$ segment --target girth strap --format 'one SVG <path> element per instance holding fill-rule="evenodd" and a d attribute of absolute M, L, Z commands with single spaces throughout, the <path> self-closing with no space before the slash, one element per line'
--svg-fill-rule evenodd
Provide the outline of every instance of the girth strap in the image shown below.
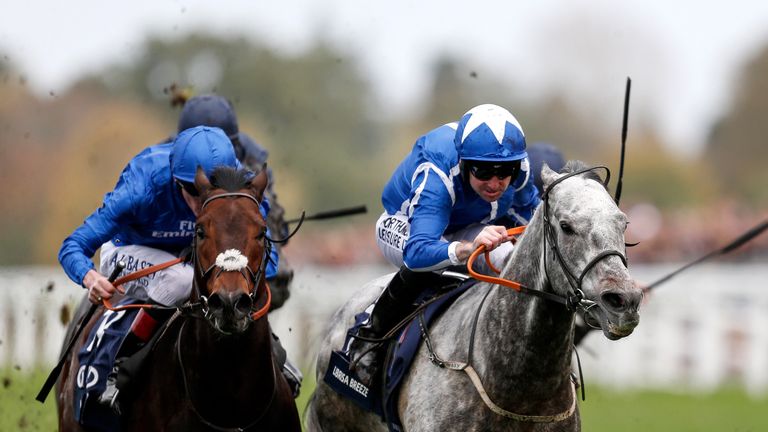
<path fill-rule="evenodd" d="M 467 374 L 474 385 L 483 401 L 490 410 L 497 414 L 507 418 L 522 422 L 545 423 L 559 422 L 568 419 L 574 414 L 576 407 L 576 395 L 573 382 L 571 380 L 571 394 L 572 402 L 570 406 L 566 411 L 553 415 L 532 415 L 520 414 L 508 411 L 500 407 L 492 401 L 483 386 L 480 378 L 477 373 L 471 365 L 468 365 L 463 369 Z"/>

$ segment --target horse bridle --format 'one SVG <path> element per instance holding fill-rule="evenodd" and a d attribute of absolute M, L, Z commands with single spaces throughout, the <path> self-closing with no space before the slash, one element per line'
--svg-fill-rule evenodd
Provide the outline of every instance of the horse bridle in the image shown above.
<path fill-rule="evenodd" d="M 192 251 L 192 260 L 200 274 L 201 282 L 206 282 L 218 267 L 215 277 L 226 271 L 237 271 L 249 282 L 253 284 L 253 289 L 250 291 L 249 296 L 253 305 L 257 305 L 258 293 L 258 288 L 261 280 L 264 278 L 267 261 L 270 255 L 272 245 L 265 233 L 263 236 L 263 252 L 261 262 L 258 269 L 255 271 L 247 264 L 238 270 L 226 270 L 215 262 L 205 269 L 197 256 L 198 236 L 194 236 Z M 250 199 L 260 208 L 261 203 L 253 196 L 249 194 L 241 192 L 226 192 L 206 198 L 201 207 L 201 213 L 211 201 L 222 198 L 231 197 L 239 198 L 241 197 Z M 205 317 L 209 317 L 210 311 L 208 305 L 208 298 L 202 294 L 201 290 L 195 277 L 193 285 L 195 292 L 200 300 L 200 307 L 202 312 Z M 254 320 L 260 318 L 266 314 L 264 313 L 255 318 L 249 314 L 250 319 Z M 265 285 L 265 289 L 269 297 L 269 287 Z"/>
<path fill-rule="evenodd" d="M 582 283 L 587 273 L 602 260 L 611 256 L 618 256 L 626 268 L 627 260 L 625 254 L 616 250 L 606 250 L 600 253 L 587 263 L 578 278 L 573 273 L 563 257 L 558 246 L 556 234 L 550 222 L 549 205 L 549 195 L 552 189 L 558 184 L 571 177 L 599 169 L 605 169 L 606 177 L 602 184 L 606 189 L 610 178 L 610 170 L 604 166 L 594 166 L 563 175 L 551 183 L 542 194 L 544 224 L 544 230 L 542 235 L 544 267 L 546 276 L 550 280 L 547 264 L 547 243 L 551 247 L 559 264 L 565 275 L 571 289 L 565 299 L 565 306 L 570 310 L 575 310 L 580 306 L 588 308 L 594 306 L 594 302 L 585 299 L 582 289 Z M 585 301 L 589 305 L 583 305 Z"/>

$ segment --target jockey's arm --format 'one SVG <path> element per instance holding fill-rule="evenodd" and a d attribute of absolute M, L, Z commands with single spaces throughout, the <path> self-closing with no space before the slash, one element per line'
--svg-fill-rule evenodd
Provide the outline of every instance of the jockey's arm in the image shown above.
<path fill-rule="evenodd" d="M 507 233 L 507 229 L 503 226 L 493 225 L 485 226 L 472 242 L 462 240 L 456 248 L 456 256 L 461 262 L 465 262 L 474 251 L 483 245 L 487 251 L 491 251 L 497 247 L 502 243 L 509 240 L 510 237 Z"/>
<path fill-rule="evenodd" d="M 102 244 L 109 240 L 118 232 L 120 223 L 125 223 L 131 213 L 133 205 L 133 197 L 126 184 L 126 177 L 130 177 L 130 174 L 124 171 L 114 190 L 106 195 L 102 206 L 86 218 L 82 225 L 78 228 L 63 241 L 58 257 L 63 268 L 71 280 L 89 289 L 94 285 L 98 286 L 97 291 L 101 297 L 109 298 L 115 290 L 105 277 L 96 271 L 91 257 Z"/>
<path fill-rule="evenodd" d="M 442 238 L 445 230 L 449 223 L 452 206 L 452 199 L 445 186 L 437 175 L 428 175 L 421 173 L 413 183 L 413 190 L 410 201 L 415 203 L 410 216 L 410 227 L 409 238 L 404 248 L 403 259 L 406 266 L 412 270 L 423 271 L 438 269 L 453 265 L 460 264 L 454 252 L 460 242 L 449 243 Z"/>

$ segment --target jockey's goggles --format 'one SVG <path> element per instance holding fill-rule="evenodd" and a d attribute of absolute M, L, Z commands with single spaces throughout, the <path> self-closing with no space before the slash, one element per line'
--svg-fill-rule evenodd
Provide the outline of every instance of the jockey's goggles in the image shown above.
<path fill-rule="evenodd" d="M 176 179 L 175 180 L 175 181 L 179 188 L 184 190 L 190 195 L 194 197 L 198 197 L 200 195 L 199 194 L 193 183 L 183 181 Z"/>
<path fill-rule="evenodd" d="M 508 162 L 492 162 L 465 160 L 464 164 L 466 171 L 479 180 L 483 181 L 487 181 L 495 177 L 502 179 L 509 177 L 516 177 L 519 172 L 521 164 L 519 160 Z"/>

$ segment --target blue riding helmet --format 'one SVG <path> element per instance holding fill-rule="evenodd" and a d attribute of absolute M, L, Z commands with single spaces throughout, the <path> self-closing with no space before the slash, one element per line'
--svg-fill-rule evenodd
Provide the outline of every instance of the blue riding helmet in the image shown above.
<path fill-rule="evenodd" d="M 516 118 L 504 108 L 491 104 L 483 104 L 475 107 L 468 111 L 459 121 L 454 141 L 461 160 L 467 160 L 497 162 L 505 162 L 521 160 L 527 156 L 525 138 L 523 130 Z"/>
<path fill-rule="evenodd" d="M 541 177 L 541 170 L 544 162 L 553 170 L 557 172 L 565 165 L 565 160 L 559 149 L 555 146 L 546 142 L 536 142 L 527 147 L 527 151 L 530 162 L 534 183 L 539 190 L 543 191 L 543 185 Z"/>
<path fill-rule="evenodd" d="M 191 98 L 185 103 L 179 118 L 178 127 L 178 132 L 197 126 L 205 125 L 220 128 L 232 139 L 238 134 L 239 130 L 237 118 L 232 104 L 225 98 L 221 96 L 212 94 L 196 96 Z"/>
<path fill-rule="evenodd" d="M 170 157 L 171 172 L 174 178 L 183 182 L 193 183 L 198 165 L 202 168 L 209 177 L 215 168 L 221 166 L 227 166 L 239 169 L 241 166 L 235 155 L 231 141 L 220 128 L 204 126 L 198 126 L 183 131 L 174 139 Z"/>

